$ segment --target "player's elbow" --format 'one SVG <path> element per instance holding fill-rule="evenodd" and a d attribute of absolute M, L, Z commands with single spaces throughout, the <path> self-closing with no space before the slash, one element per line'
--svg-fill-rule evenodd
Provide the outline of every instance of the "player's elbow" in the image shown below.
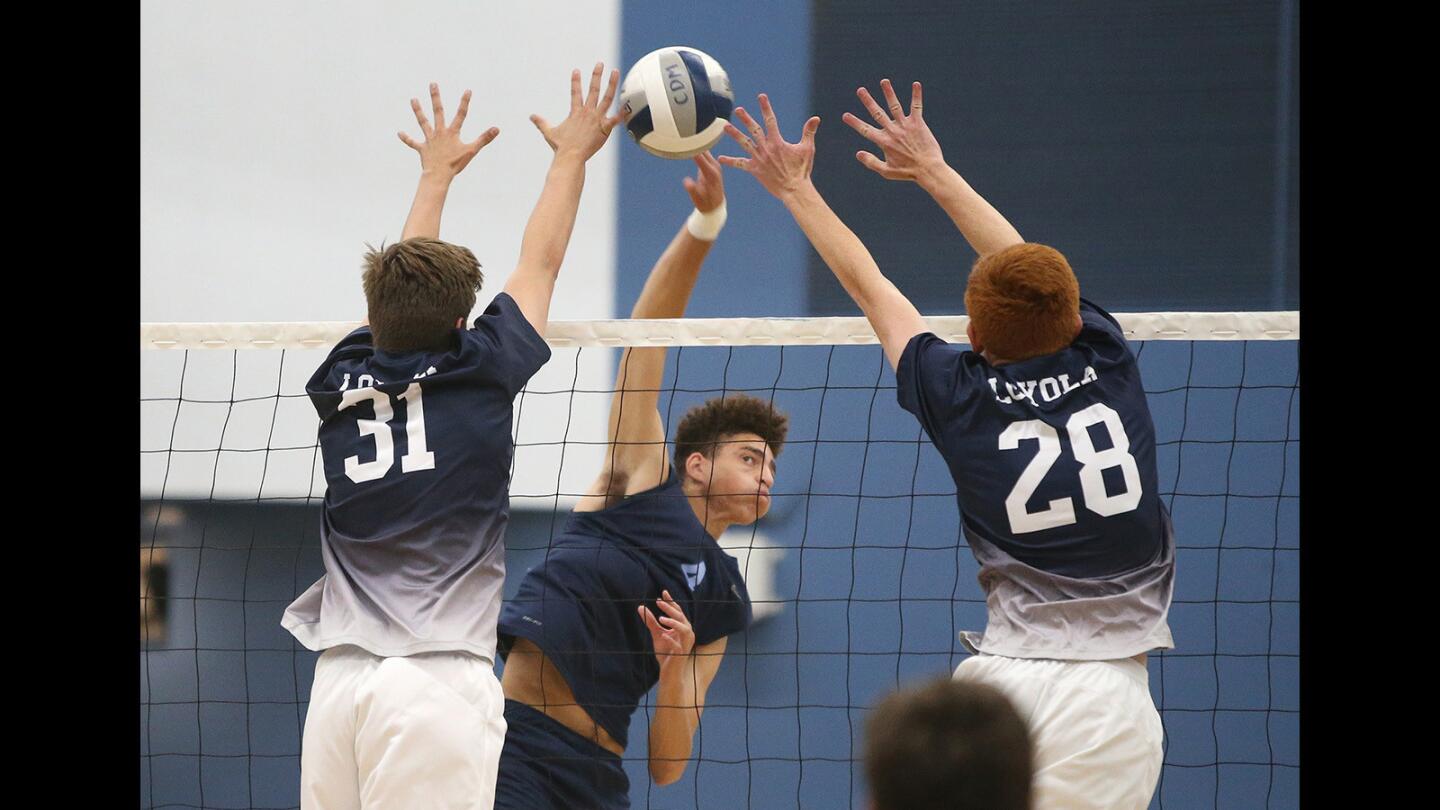
<path fill-rule="evenodd" d="M 652 781 L 658 786 L 666 786 L 678 781 L 684 774 L 687 762 L 683 759 L 665 759 L 652 757 L 649 762 L 649 770 Z"/>

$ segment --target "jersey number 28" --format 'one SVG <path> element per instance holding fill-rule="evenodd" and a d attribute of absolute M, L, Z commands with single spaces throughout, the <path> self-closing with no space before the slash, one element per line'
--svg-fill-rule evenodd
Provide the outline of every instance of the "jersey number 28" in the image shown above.
<path fill-rule="evenodd" d="M 1129 451 L 1129 441 L 1118 413 L 1104 404 L 1097 403 L 1073 414 L 1066 423 L 1072 451 L 1081 468 L 1079 474 L 1086 509 L 1102 516 L 1110 516 L 1133 510 L 1140 502 L 1142 491 L 1137 463 Z M 1072 498 L 1051 500 L 1046 508 L 1035 512 L 1027 512 L 1027 503 L 1062 452 L 1058 432 L 1040 419 L 1014 422 L 999 435 L 999 450 L 1016 450 L 1022 440 L 1032 439 L 1038 442 L 1040 449 L 1022 473 L 1005 501 L 1012 532 L 1021 534 L 1074 524 L 1076 520 Z M 1104 469 L 1118 467 L 1123 471 L 1125 490 L 1112 495 L 1107 493 L 1102 474 Z M 1104 423 L 1113 441 L 1113 447 L 1097 452 L 1088 430 L 1089 426 Z"/>
<path fill-rule="evenodd" d="M 373 461 L 361 462 L 357 454 L 344 459 L 345 474 L 357 484 L 383 478 L 394 464 L 394 445 L 389 424 L 394 415 L 389 395 L 372 387 L 362 387 L 344 391 L 338 410 L 343 410 L 362 401 L 371 401 L 376 419 L 356 419 L 361 436 L 374 436 L 377 455 Z M 413 383 L 397 398 L 406 400 L 406 421 L 407 451 L 401 460 L 402 473 L 435 468 L 434 454 L 427 449 L 421 389 L 419 383 Z"/>

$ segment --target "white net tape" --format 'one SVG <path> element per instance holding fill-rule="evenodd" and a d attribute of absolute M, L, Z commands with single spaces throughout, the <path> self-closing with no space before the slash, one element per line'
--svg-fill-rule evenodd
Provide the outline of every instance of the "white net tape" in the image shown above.
<path fill-rule="evenodd" d="M 878 341 L 867 320 L 860 317 L 829 317 L 825 318 L 747 318 L 557 321 L 547 324 L 547 341 L 554 347 L 809 345 L 868 345 Z M 141 349 L 326 349 L 360 324 L 356 322 L 323 322 L 301 323 L 260 322 L 252 323 L 147 323 L 141 325 Z M 1130 340 L 1290 340 L 1299 339 L 1299 311 L 1266 312 L 1196 312 L 1114 313 Z M 936 316 L 925 319 L 935 333 L 952 342 L 965 342 L 968 316 Z"/>

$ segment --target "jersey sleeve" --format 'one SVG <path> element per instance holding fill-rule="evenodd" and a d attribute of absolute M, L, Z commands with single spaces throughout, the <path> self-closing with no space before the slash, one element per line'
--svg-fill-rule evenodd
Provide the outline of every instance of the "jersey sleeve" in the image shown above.
<path fill-rule="evenodd" d="M 1112 315 L 1092 302 L 1081 297 L 1080 308 L 1082 327 L 1076 342 L 1085 345 L 1101 358 L 1116 364 L 1134 360 L 1122 328 Z"/>
<path fill-rule="evenodd" d="M 339 375 L 334 369 L 338 362 L 349 358 L 371 354 L 373 350 L 373 338 L 371 329 L 367 324 L 353 330 L 338 342 L 331 350 L 326 359 L 311 376 L 306 385 L 307 394 L 321 419 L 328 418 L 339 406 L 341 400 Z"/>
<path fill-rule="evenodd" d="M 478 341 L 492 358 L 490 372 L 512 396 L 516 395 L 536 372 L 549 360 L 551 353 L 549 346 L 528 321 L 514 300 L 506 292 L 500 292 L 483 313 L 475 319 L 472 329 L 467 332 L 467 339 Z"/>
<path fill-rule="evenodd" d="M 897 398 L 900 406 L 917 417 L 932 440 L 938 443 L 941 439 L 946 419 L 967 395 L 974 376 L 965 361 L 966 352 L 928 332 L 913 336 L 902 353 L 896 370 Z"/>

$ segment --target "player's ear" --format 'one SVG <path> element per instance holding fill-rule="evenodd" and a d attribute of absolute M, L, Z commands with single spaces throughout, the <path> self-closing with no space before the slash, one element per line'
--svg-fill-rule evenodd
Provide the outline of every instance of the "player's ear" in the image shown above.
<path fill-rule="evenodd" d="M 984 354 L 984 348 L 977 338 L 973 320 L 967 323 L 967 337 L 973 351 L 978 354 Z"/>
<path fill-rule="evenodd" d="M 698 451 L 694 451 L 685 459 L 685 473 L 689 477 L 704 485 L 708 485 L 711 474 L 710 460 Z"/>

